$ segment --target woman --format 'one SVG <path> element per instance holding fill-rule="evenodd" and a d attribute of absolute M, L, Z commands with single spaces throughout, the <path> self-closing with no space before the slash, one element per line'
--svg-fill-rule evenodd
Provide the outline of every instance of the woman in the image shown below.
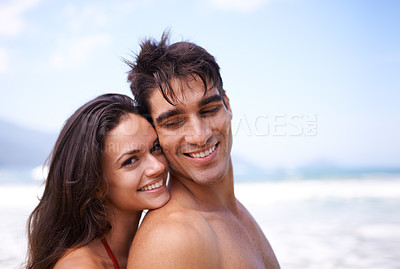
<path fill-rule="evenodd" d="M 143 209 L 153 209 L 163 206 L 170 198 L 166 185 L 167 171 L 167 162 L 158 143 L 157 136 L 153 128 L 142 116 L 138 115 L 132 99 L 126 96 L 117 94 L 107 94 L 98 97 L 81 107 L 68 119 L 59 136 L 52 153 L 44 193 L 38 205 L 29 217 L 28 228 L 29 249 L 27 263 L 27 268 L 54 268 L 58 269 L 69 268 L 126 268 L 130 244 L 136 232 Z"/>

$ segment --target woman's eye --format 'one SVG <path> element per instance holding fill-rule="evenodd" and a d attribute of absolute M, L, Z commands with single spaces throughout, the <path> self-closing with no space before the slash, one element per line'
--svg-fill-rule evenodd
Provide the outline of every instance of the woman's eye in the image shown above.
<path fill-rule="evenodd" d="M 127 166 L 133 165 L 137 160 L 135 157 L 132 157 L 123 162 L 122 166 L 124 167 Z"/>
<path fill-rule="evenodd" d="M 160 151 L 161 153 L 162 151 L 162 149 L 159 143 L 158 143 L 154 145 L 150 151 L 151 153 Z"/>

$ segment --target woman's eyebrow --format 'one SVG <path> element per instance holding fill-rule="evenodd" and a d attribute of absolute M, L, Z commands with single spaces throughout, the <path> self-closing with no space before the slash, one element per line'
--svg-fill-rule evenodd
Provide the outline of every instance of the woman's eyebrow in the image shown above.
<path fill-rule="evenodd" d="M 141 151 L 138 149 L 132 149 L 134 150 L 130 150 L 121 154 L 119 158 L 117 159 L 116 163 L 120 163 L 119 162 L 124 156 L 128 155 L 132 155 L 137 153 Z"/>

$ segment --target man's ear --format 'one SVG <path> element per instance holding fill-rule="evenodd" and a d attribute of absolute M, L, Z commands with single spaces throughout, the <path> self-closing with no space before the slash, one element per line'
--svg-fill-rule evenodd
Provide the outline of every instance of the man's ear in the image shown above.
<path fill-rule="evenodd" d="M 225 92 L 223 96 L 223 101 L 230 115 L 230 116 L 232 120 L 232 112 L 229 99 L 227 95 L 226 94 Z"/>

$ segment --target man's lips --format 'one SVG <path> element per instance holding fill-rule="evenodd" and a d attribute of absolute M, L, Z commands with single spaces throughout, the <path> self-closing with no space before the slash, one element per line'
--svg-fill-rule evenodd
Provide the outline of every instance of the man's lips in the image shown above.
<path fill-rule="evenodd" d="M 190 153 L 184 153 L 184 155 L 185 155 L 192 158 L 204 158 L 208 156 L 209 155 L 214 152 L 219 143 L 218 143 L 214 145 L 205 150 L 200 152 Z"/>

